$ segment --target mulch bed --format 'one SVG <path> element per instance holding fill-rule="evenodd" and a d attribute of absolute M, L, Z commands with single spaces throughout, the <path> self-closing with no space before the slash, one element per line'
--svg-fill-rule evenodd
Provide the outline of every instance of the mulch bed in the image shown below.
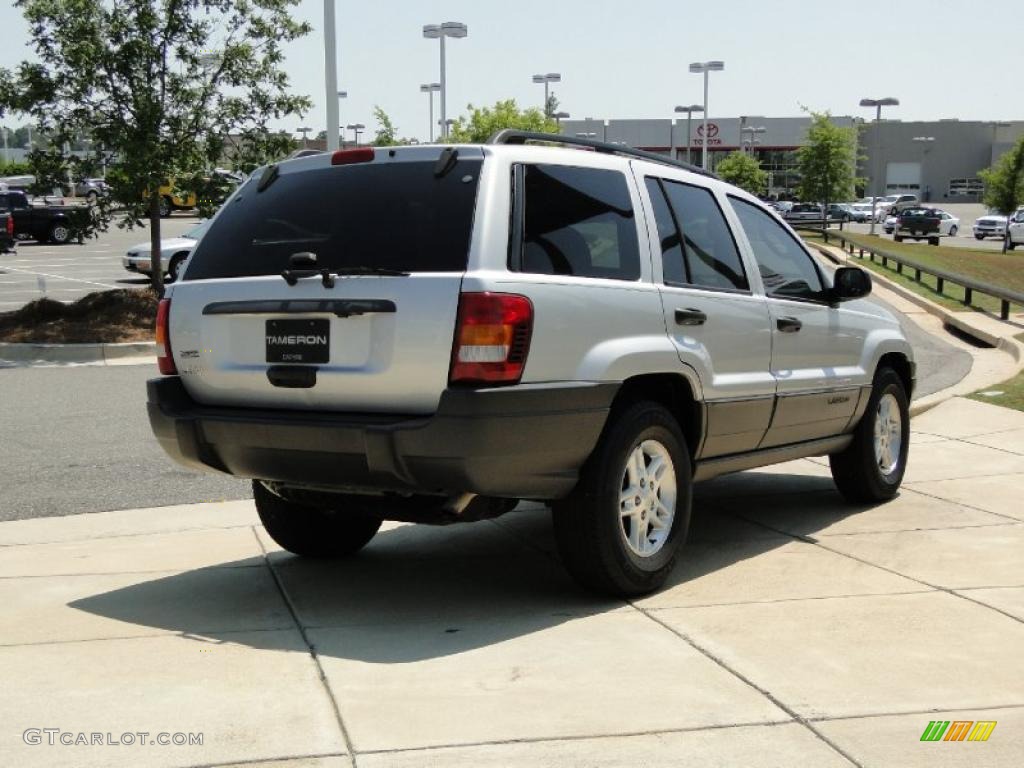
<path fill-rule="evenodd" d="M 47 298 L 37 299 L 12 312 L 0 313 L 0 342 L 37 343 L 103 343 L 153 341 L 158 297 L 152 289 L 117 289 L 89 294 L 73 303 L 66 304 Z"/>

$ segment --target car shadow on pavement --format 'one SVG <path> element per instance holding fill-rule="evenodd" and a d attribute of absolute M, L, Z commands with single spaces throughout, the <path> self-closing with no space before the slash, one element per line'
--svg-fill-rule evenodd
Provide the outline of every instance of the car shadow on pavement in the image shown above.
<path fill-rule="evenodd" d="M 407 663 L 465 652 L 545 630 L 579 618 L 630 609 L 625 601 L 594 596 L 580 589 L 565 572 L 556 552 L 549 510 L 533 503 L 495 520 L 444 527 L 400 526 L 382 532 L 357 556 L 343 560 L 315 562 L 272 549 L 265 557 L 225 562 L 161 577 L 73 601 L 69 606 L 101 617 L 216 642 L 244 644 L 263 649 L 286 649 L 281 633 L 258 631 L 294 627 L 293 614 L 320 654 L 379 664 Z M 775 473 L 711 481 L 697 493 L 689 541 L 663 593 L 689 589 L 697 580 L 795 541 L 792 536 L 752 522 L 761 499 L 770 497 L 772 509 L 793 505 L 814 512 L 807 517 L 823 525 L 864 509 L 846 504 L 837 493 L 822 493 L 823 478 Z M 750 509 L 740 516 L 722 510 Z M 804 499 L 816 496 L 813 511 Z"/>

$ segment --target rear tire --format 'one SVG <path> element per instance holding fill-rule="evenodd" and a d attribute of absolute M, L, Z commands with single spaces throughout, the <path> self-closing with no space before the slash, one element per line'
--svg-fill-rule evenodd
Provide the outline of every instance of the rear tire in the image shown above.
<path fill-rule="evenodd" d="M 359 497 L 339 497 L 339 506 L 329 509 L 316 508 L 284 500 L 265 488 L 260 481 L 252 481 L 257 511 L 266 531 L 277 544 L 293 554 L 315 558 L 335 558 L 353 554 L 369 543 L 380 527 L 383 520 L 370 514 Z"/>
<path fill-rule="evenodd" d="M 47 238 L 54 244 L 66 244 L 70 239 L 70 231 L 66 224 L 59 223 L 52 225 Z"/>
<path fill-rule="evenodd" d="M 611 416 L 603 436 L 582 470 L 579 483 L 570 496 L 554 505 L 553 520 L 557 545 L 566 569 L 585 589 L 623 598 L 648 593 L 662 586 L 674 566 L 678 550 L 684 543 L 690 519 L 692 500 L 690 455 L 678 424 L 670 412 L 655 402 L 639 402 Z"/>
<path fill-rule="evenodd" d="M 893 498 L 899 489 L 904 475 L 909 447 L 909 432 L 910 420 L 908 398 L 903 382 L 893 369 L 885 367 L 878 370 L 874 379 L 871 396 L 864 414 L 854 432 L 853 442 L 843 451 L 829 456 L 832 475 L 839 492 L 850 501 L 865 503 L 881 502 Z"/>
<path fill-rule="evenodd" d="M 166 196 L 162 196 L 159 201 L 158 208 L 158 213 L 161 218 L 169 218 L 173 210 L 173 204 L 170 198 Z"/>

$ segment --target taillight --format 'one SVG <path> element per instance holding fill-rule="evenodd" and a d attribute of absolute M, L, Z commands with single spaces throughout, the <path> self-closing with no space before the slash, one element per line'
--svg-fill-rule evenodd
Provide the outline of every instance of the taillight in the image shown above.
<path fill-rule="evenodd" d="M 6 230 L 8 235 L 13 237 L 14 233 L 14 226 L 13 215 L 8 215 L 6 223 Z"/>
<path fill-rule="evenodd" d="M 342 165 L 369 162 L 374 161 L 375 153 L 373 147 L 364 147 L 360 148 L 337 150 L 332 154 L 331 165 Z"/>
<path fill-rule="evenodd" d="M 156 320 L 156 326 L 155 341 L 158 347 L 158 367 L 161 374 L 168 375 L 176 375 L 177 371 L 173 360 L 168 327 L 171 299 L 165 298 L 159 301 Z"/>
<path fill-rule="evenodd" d="M 483 292 L 461 294 L 459 303 L 450 374 L 450 383 L 501 384 L 513 384 L 520 380 L 527 357 L 532 332 L 533 308 L 528 298 L 519 295 Z"/>

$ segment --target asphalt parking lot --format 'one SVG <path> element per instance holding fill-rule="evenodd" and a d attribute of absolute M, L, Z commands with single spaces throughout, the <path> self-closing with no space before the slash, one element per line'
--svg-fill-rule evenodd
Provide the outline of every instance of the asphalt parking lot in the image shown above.
<path fill-rule="evenodd" d="M 0 312 L 12 310 L 43 296 L 66 302 L 73 301 L 91 292 L 116 288 L 143 287 L 149 283 L 144 276 L 127 272 L 122 265 L 121 258 L 132 245 L 149 240 L 149 226 L 128 230 L 113 225 L 96 240 L 87 240 L 84 244 L 70 243 L 65 245 L 39 244 L 32 241 L 18 243 L 14 253 L 0 254 Z M 199 219 L 189 215 L 176 214 L 163 221 L 161 236 L 165 238 L 177 236 L 196 224 Z"/>
<path fill-rule="evenodd" d="M 988 250 L 995 252 L 1001 251 L 1002 241 L 998 239 L 988 238 L 978 241 L 973 234 L 973 224 L 977 218 L 987 213 L 985 207 L 979 204 L 950 204 L 934 203 L 925 204 L 947 211 L 954 216 L 960 219 L 957 236 L 953 237 L 943 237 L 940 244 L 944 246 L 969 249 Z M 870 223 L 851 223 L 843 226 L 848 228 L 853 232 L 865 234 L 870 233 Z M 892 240 L 892 235 L 885 234 L 881 224 L 876 224 L 876 234 L 886 239 Z"/>

